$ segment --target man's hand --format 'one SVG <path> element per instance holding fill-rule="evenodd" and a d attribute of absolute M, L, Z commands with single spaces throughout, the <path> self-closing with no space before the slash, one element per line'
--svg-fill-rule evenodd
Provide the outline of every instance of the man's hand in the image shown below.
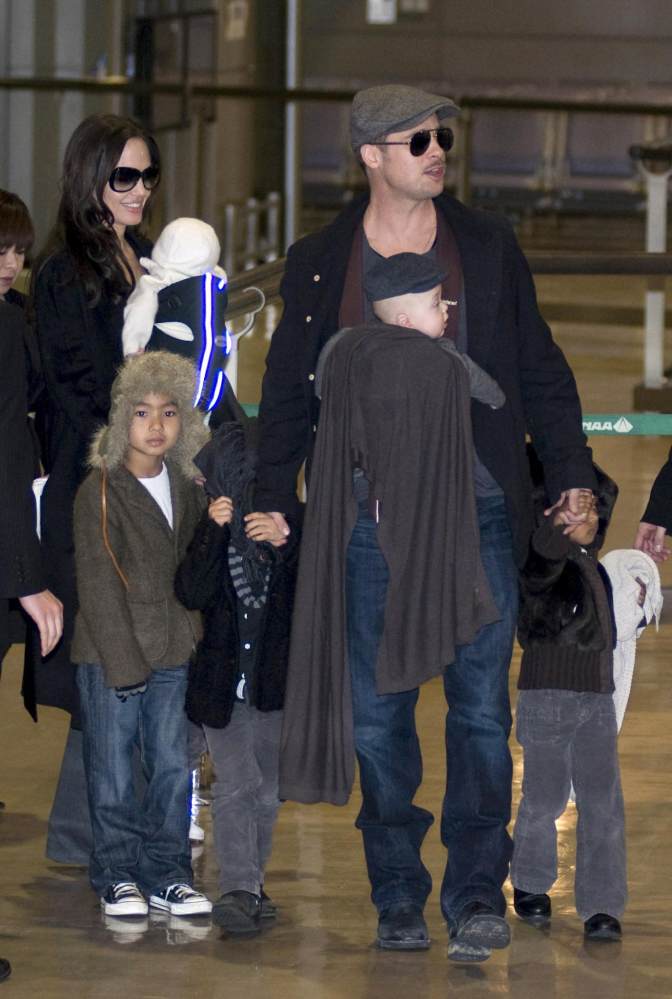
<path fill-rule="evenodd" d="M 286 540 L 289 529 L 284 518 L 281 514 L 255 512 L 245 516 L 245 529 L 247 537 L 256 542 L 268 542 L 275 547 L 279 547 L 287 543 Z"/>
<path fill-rule="evenodd" d="M 208 515 L 217 525 L 221 527 L 228 523 L 230 523 L 233 517 L 233 504 L 231 498 L 224 496 L 220 496 L 210 502 L 208 509 Z"/>
<path fill-rule="evenodd" d="M 60 639 L 63 631 L 63 606 L 60 600 L 48 590 L 18 598 L 23 608 L 36 624 L 40 633 L 42 657 L 46 657 L 54 648 Z"/>
<path fill-rule="evenodd" d="M 291 534 L 290 528 L 283 514 L 279 512 L 269 512 L 267 515 L 272 518 L 283 537 L 286 538 Z"/>
<path fill-rule="evenodd" d="M 562 508 L 562 522 L 568 525 L 569 529 L 574 525 L 584 523 L 593 504 L 594 498 L 592 491 L 585 488 L 572 488 L 561 493 L 556 503 L 544 511 L 545 516 L 549 516 Z M 570 531 L 566 529 L 563 533 L 567 534 Z"/>
<path fill-rule="evenodd" d="M 662 563 L 668 559 L 671 553 L 664 545 L 666 531 L 664 527 L 644 522 L 640 522 L 633 547 L 646 553 L 657 563 Z"/>

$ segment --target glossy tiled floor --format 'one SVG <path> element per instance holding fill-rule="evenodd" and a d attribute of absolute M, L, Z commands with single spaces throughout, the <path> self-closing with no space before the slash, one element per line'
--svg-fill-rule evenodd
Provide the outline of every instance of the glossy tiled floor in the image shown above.
<path fill-rule="evenodd" d="M 384 954 L 372 948 L 375 926 L 355 821 L 356 801 L 346 808 L 283 806 L 266 886 L 282 908 L 277 924 L 254 940 L 225 940 L 209 924 L 157 918 L 130 927 L 103 921 L 82 869 L 59 867 L 43 859 L 46 821 L 66 732 L 66 718 L 56 711 L 44 710 L 36 727 L 22 710 L 19 699 L 19 649 L 14 649 L 6 661 L 0 691 L 0 796 L 8 805 L 0 817 L 0 954 L 13 961 L 13 977 L 0 986 L 2 997 L 172 999 L 195 996 L 234 999 L 388 999 L 505 996 L 520 999 L 629 999 L 672 996 L 670 840 L 672 751 L 672 625 L 664 624 L 658 636 L 651 630 L 641 639 L 635 686 L 620 743 L 628 821 L 631 899 L 625 918 L 622 945 L 585 945 L 572 901 L 573 809 L 559 823 L 563 873 L 553 893 L 554 919 L 550 933 L 537 932 L 513 918 L 513 945 L 481 966 L 455 966 L 446 961 L 446 941 L 435 891 L 426 910 L 434 945 L 428 953 Z M 554 330 L 574 364 L 586 411 L 629 411 L 631 386 L 639 379 L 641 335 L 635 328 L 560 324 Z M 665 456 L 668 442 L 659 439 L 594 439 L 597 460 L 620 482 L 622 492 L 608 547 L 629 546 L 650 480 Z M 443 782 L 442 694 L 436 682 L 423 688 L 418 714 L 425 762 L 425 779 L 419 801 L 436 812 Z M 638 302 L 639 288 L 576 280 L 541 284 L 544 300 L 608 302 L 630 307 Z M 241 396 L 253 401 L 266 340 L 261 329 L 251 341 L 241 375 Z M 211 894 L 216 892 L 209 814 L 202 810 L 207 842 L 195 864 L 198 882 Z M 436 826 L 428 834 L 425 857 L 437 883 L 444 857 Z M 516 767 L 514 801 L 519 794 L 520 758 L 514 744 Z"/>

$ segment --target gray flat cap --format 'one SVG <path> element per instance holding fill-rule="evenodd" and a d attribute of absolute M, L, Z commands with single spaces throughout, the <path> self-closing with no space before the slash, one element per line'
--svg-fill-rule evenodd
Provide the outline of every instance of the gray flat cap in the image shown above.
<path fill-rule="evenodd" d="M 362 145 L 383 138 L 393 132 L 401 131 L 421 122 L 433 113 L 441 120 L 457 116 L 460 112 L 459 107 L 449 98 L 427 93 L 412 87 L 401 85 L 382 85 L 361 90 L 355 95 L 351 108 L 351 146 L 356 153 Z"/>
<path fill-rule="evenodd" d="M 379 260 L 367 273 L 364 280 L 364 290 L 370 301 L 374 302 L 412 293 L 421 293 L 432 289 L 441 284 L 447 275 L 429 256 L 404 252 Z"/>

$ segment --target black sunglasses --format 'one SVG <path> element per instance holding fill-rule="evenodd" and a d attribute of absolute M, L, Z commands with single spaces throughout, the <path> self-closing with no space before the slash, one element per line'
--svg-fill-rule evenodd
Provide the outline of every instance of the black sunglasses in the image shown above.
<path fill-rule="evenodd" d="M 128 167 L 118 167 L 113 170 L 109 179 L 109 184 L 112 190 L 118 193 L 123 193 L 132 190 L 141 178 L 145 190 L 153 190 L 157 185 L 160 178 L 160 172 L 159 167 L 155 165 L 151 165 L 142 171 L 136 168 Z"/>
<path fill-rule="evenodd" d="M 384 141 L 374 143 L 377 145 L 407 145 L 412 156 L 417 157 L 421 156 L 429 149 L 432 137 L 434 135 L 439 146 L 443 151 L 447 152 L 452 148 L 454 140 L 454 135 L 452 130 L 448 127 L 440 127 L 435 129 L 425 129 L 415 132 L 409 139 L 401 141 Z"/>

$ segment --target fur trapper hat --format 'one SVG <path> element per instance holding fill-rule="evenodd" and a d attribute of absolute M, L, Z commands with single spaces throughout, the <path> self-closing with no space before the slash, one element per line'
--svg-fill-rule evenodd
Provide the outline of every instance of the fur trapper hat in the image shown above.
<path fill-rule="evenodd" d="M 109 472 L 123 465 L 128 445 L 129 433 L 134 407 L 151 393 L 166 395 L 176 404 L 181 416 L 181 430 L 176 444 L 167 456 L 188 479 L 200 475 L 192 459 L 209 439 L 209 432 L 203 422 L 203 413 L 193 406 L 196 384 L 196 373 L 192 364 L 182 357 L 163 351 L 156 351 L 130 357 L 119 370 L 111 388 L 111 406 L 108 425 L 100 429 L 93 438 L 89 454 L 89 465 L 94 468 L 106 467 Z"/>

